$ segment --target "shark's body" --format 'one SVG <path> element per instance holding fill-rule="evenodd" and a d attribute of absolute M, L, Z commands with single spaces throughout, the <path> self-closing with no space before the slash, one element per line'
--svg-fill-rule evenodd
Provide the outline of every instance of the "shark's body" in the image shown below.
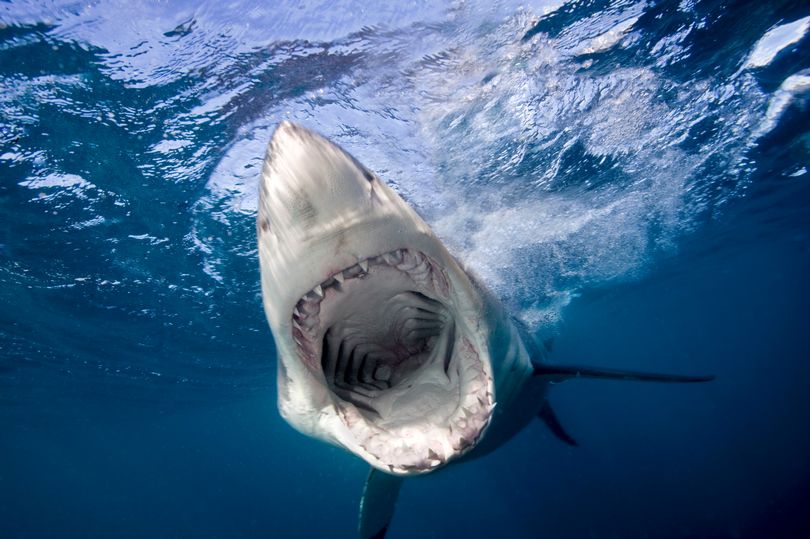
<path fill-rule="evenodd" d="M 507 316 L 499 302 L 460 266 L 427 225 L 395 192 L 344 150 L 319 135 L 285 121 L 278 126 L 269 145 L 261 179 L 257 227 L 264 306 L 278 349 L 279 412 L 291 425 L 303 433 L 344 448 L 372 465 L 361 504 L 360 537 L 382 537 L 388 526 L 403 477 L 428 473 L 455 462 L 471 459 L 492 452 L 539 416 L 563 442 L 576 444 L 562 428 L 545 397 L 550 383 L 577 376 L 687 382 L 710 379 L 544 365 L 541 350 L 520 325 Z"/>

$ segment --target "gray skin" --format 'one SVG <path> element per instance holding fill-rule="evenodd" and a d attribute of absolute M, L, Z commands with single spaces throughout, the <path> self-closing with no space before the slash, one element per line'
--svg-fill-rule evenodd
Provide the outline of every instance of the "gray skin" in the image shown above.
<path fill-rule="evenodd" d="M 288 122 L 281 122 L 270 141 L 260 183 L 257 228 L 263 302 L 278 352 L 278 404 L 281 415 L 300 432 L 343 448 L 371 464 L 360 510 L 360 537 L 383 537 L 388 527 L 403 478 L 434 472 L 450 464 L 479 457 L 496 450 L 535 418 L 543 420 L 562 441 L 577 445 L 561 426 L 545 398 L 550 385 L 575 376 L 672 382 L 704 381 L 710 378 L 675 376 L 544 365 L 542 350 L 520 324 L 508 317 L 499 301 L 462 267 L 413 209 L 378 177 L 341 148 L 316 133 Z"/>

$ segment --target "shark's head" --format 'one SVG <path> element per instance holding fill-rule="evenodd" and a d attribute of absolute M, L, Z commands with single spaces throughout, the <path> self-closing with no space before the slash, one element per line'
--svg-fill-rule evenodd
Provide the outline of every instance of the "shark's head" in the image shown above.
<path fill-rule="evenodd" d="M 282 122 L 272 136 L 262 172 L 257 223 L 264 307 L 277 345 L 279 410 L 285 419 L 300 431 L 346 448 L 381 470 L 400 475 L 426 473 L 468 452 L 479 442 L 490 421 L 495 401 L 485 301 L 481 292 L 423 221 L 390 187 L 344 150 L 319 135 L 288 122 Z"/>

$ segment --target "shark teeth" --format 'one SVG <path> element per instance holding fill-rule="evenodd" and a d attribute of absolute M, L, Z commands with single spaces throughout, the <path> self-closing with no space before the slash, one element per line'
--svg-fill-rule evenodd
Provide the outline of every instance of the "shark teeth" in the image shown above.
<path fill-rule="evenodd" d="M 448 280 L 443 271 L 439 270 L 437 264 L 421 252 L 404 249 L 398 249 L 358 261 L 355 265 L 333 274 L 304 294 L 293 310 L 292 317 L 298 327 L 313 330 L 318 326 L 318 320 L 309 320 L 320 313 L 320 302 L 326 298 L 330 290 L 339 291 L 341 286 L 348 280 L 366 277 L 374 267 L 390 267 L 406 273 L 416 282 L 423 284 L 431 284 L 442 295 L 446 296 L 449 292 Z"/>
<path fill-rule="evenodd" d="M 445 460 L 436 453 L 436 452 L 431 449 L 428 449 L 428 455 L 427 460 L 430 467 L 433 468 L 441 464 Z"/>
<path fill-rule="evenodd" d="M 367 273 L 367 263 L 365 269 L 359 264 L 357 264 L 344 270 L 343 270 L 342 274 L 345 279 L 351 279 L 360 277 L 364 277 Z"/>
<path fill-rule="evenodd" d="M 320 310 L 320 302 L 309 298 L 309 294 L 305 297 L 307 301 L 300 301 L 298 304 L 298 311 L 304 315 L 302 319 L 307 317 L 312 316 L 319 314 Z"/>
<path fill-rule="evenodd" d="M 403 254 L 403 258 L 401 263 L 396 266 L 398 270 L 404 271 L 409 273 L 420 265 L 424 260 L 424 255 L 418 252 L 405 251 Z"/>
<path fill-rule="evenodd" d="M 383 254 L 382 257 L 385 263 L 391 266 L 396 266 L 402 262 L 403 258 L 403 254 L 402 250 L 395 251 Z"/>

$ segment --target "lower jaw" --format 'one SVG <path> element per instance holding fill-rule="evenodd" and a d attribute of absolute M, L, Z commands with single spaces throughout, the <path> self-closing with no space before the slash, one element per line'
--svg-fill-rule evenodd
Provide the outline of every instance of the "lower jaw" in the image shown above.
<path fill-rule="evenodd" d="M 347 448 L 377 467 L 391 473 L 403 475 L 416 475 L 430 472 L 464 455 L 474 448 L 486 431 L 494 408 L 491 383 L 478 362 L 470 361 L 475 358 L 468 357 L 466 361 L 454 362 L 451 366 L 451 374 L 456 383 L 453 395 L 443 394 L 437 387 L 434 394 L 423 388 L 420 392 L 422 397 L 414 397 L 407 414 L 410 420 L 372 418 L 348 403 L 336 399 L 335 408 L 341 421 L 348 429 L 352 439 L 345 440 Z M 437 400 L 452 398 L 453 403 L 448 414 L 440 419 L 430 417 L 430 402 L 433 397 Z M 465 336 L 459 336 L 459 347 L 473 354 L 474 349 Z M 420 418 L 418 413 L 427 409 L 426 415 Z"/>

